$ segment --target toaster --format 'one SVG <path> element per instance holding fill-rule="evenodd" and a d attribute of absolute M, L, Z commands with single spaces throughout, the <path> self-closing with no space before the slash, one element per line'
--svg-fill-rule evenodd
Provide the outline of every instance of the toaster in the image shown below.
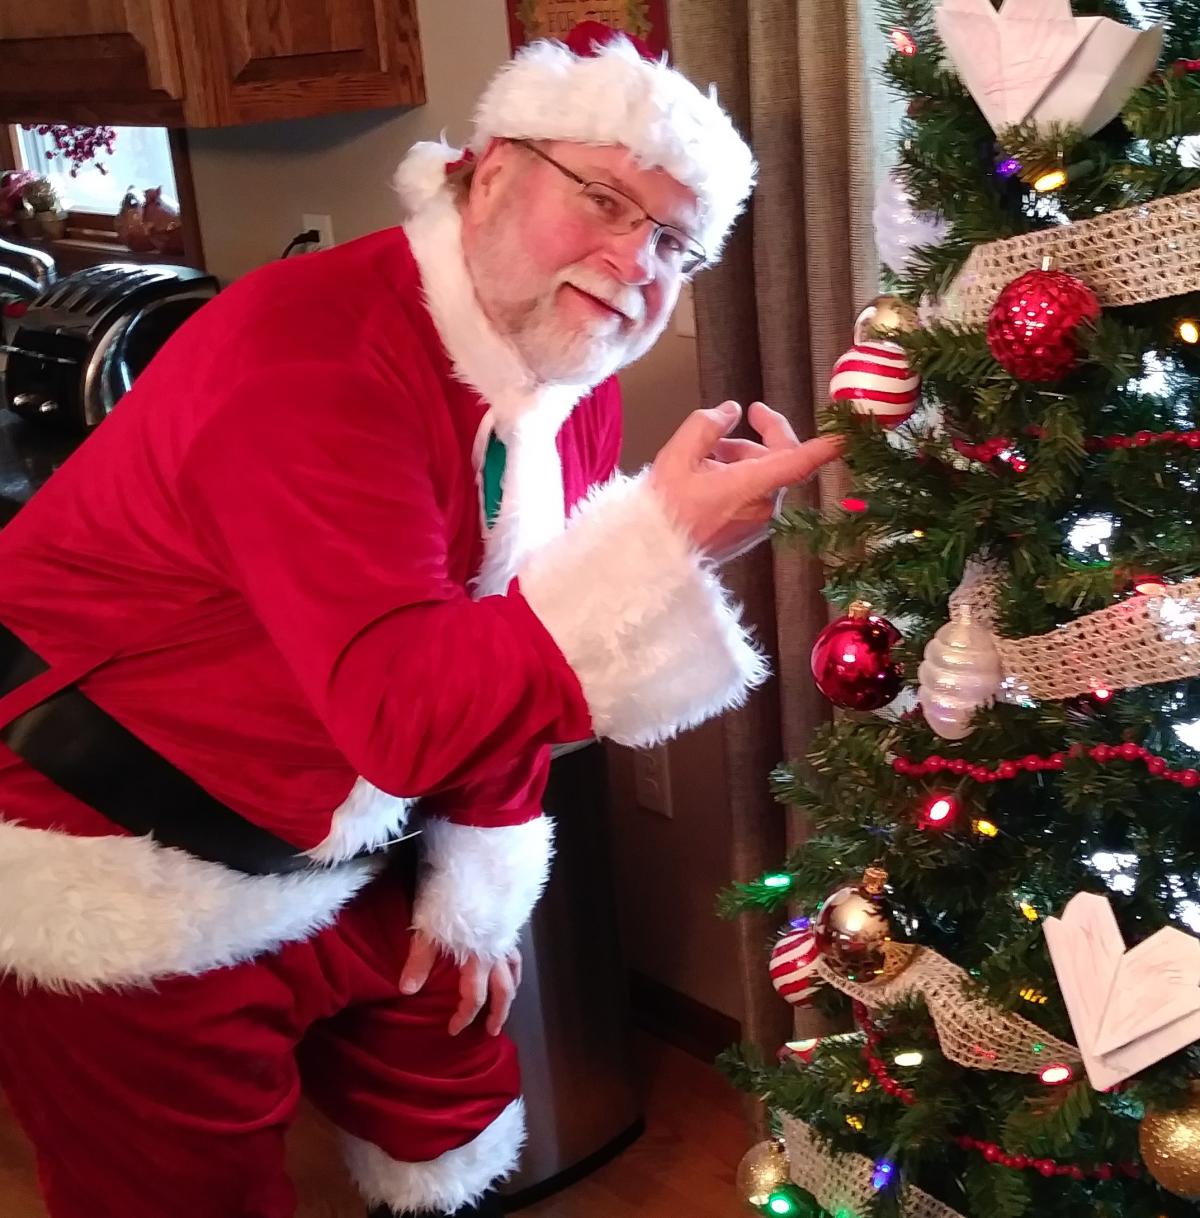
<path fill-rule="evenodd" d="M 2 402 L 16 414 L 28 420 L 76 431 L 87 431 L 102 421 L 171 334 L 219 290 L 216 279 L 201 271 L 180 266 L 108 263 L 90 267 L 57 280 L 30 301 L 6 308 L 10 321 L 7 340 L 1 349 L 5 355 Z"/>

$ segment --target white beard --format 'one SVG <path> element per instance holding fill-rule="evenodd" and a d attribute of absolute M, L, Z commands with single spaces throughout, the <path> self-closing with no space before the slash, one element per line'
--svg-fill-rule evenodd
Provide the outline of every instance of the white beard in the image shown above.
<path fill-rule="evenodd" d="M 512 343 L 536 379 L 547 384 L 596 385 L 643 356 L 660 337 L 669 315 L 647 325 L 641 293 L 578 263 L 565 268 L 550 280 L 529 271 L 524 251 L 512 225 L 503 212 L 484 227 L 477 247 L 467 261 L 480 303 L 500 333 Z M 613 305 L 636 323 L 629 328 L 617 317 L 599 317 L 572 325 L 563 319 L 557 301 L 564 284 L 572 284 Z"/>

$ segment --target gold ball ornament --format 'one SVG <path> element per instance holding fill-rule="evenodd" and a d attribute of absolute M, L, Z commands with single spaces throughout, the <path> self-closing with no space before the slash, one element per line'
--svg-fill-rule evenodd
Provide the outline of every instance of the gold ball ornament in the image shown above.
<path fill-rule="evenodd" d="M 769 1139 L 754 1145 L 743 1157 L 736 1171 L 736 1186 L 739 1196 L 752 1206 L 760 1208 L 766 1205 L 772 1193 L 789 1182 L 789 1162 L 781 1140 Z"/>
<path fill-rule="evenodd" d="M 839 975 L 853 981 L 870 982 L 884 975 L 887 964 L 887 948 L 892 939 L 892 925 L 884 893 L 888 873 L 881 868 L 871 867 L 865 871 L 862 882 L 838 889 L 824 901 L 815 921 L 816 938 L 823 957 Z"/>
<path fill-rule="evenodd" d="M 1144 1163 L 1155 1180 L 1172 1194 L 1191 1201 L 1200 1200 L 1200 1090 L 1194 1084 L 1191 1099 L 1185 1107 L 1170 1111 L 1148 1111 L 1139 1127 L 1139 1145 Z"/>
<path fill-rule="evenodd" d="M 873 299 L 860 313 L 855 323 L 854 336 L 856 342 L 885 338 L 900 333 L 906 333 L 919 329 L 919 319 L 917 311 L 912 305 L 895 296 L 882 295 Z"/>

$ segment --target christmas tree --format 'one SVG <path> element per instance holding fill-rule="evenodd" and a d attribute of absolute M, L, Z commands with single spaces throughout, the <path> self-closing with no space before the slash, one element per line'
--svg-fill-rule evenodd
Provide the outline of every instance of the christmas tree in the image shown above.
<path fill-rule="evenodd" d="M 763 1213 L 931 1218 L 1160 1218 L 1195 1214 L 1200 1185 L 1200 738 L 1200 154 L 1200 4 L 1195 0 L 1008 0 L 884 0 L 889 81 L 906 102 L 894 174 L 882 192 L 877 226 L 888 291 L 859 317 L 855 347 L 835 368 L 827 426 L 845 436 L 854 490 L 835 511 L 796 511 L 780 532 L 825 560 L 829 601 L 842 613 L 813 648 L 814 678 L 842 711 L 774 781 L 781 802 L 802 810 L 810 835 L 778 871 L 724 894 L 725 911 L 775 910 L 784 929 L 762 956 L 781 994 L 833 1032 L 783 1046 L 776 1060 L 734 1050 L 722 1063 L 736 1083 L 767 1102 L 778 1137 L 751 1150 L 738 1175 L 743 1197 Z"/>

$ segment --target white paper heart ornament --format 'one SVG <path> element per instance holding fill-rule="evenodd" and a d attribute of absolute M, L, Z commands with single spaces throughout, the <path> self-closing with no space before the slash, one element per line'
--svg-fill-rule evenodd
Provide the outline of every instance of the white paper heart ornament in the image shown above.
<path fill-rule="evenodd" d="M 1094 1088 L 1104 1091 L 1200 1038 L 1200 940 L 1177 929 L 1167 927 L 1127 952 L 1109 901 L 1101 895 L 1077 894 L 1066 906 L 1061 919 L 1047 918 L 1045 925 L 1047 943 L 1088 1076 Z"/>
<path fill-rule="evenodd" d="M 1160 53 L 1164 31 L 1160 24 L 1142 31 L 1101 16 L 1073 17 L 1069 0 L 1006 0 L 998 13 L 988 0 L 944 0 L 936 15 L 937 29 L 958 74 L 995 131 L 1030 120 L 1044 130 L 1056 124 L 1079 126 L 1086 134 L 1093 134 L 1117 115 L 1132 91 L 1146 80 Z"/>

